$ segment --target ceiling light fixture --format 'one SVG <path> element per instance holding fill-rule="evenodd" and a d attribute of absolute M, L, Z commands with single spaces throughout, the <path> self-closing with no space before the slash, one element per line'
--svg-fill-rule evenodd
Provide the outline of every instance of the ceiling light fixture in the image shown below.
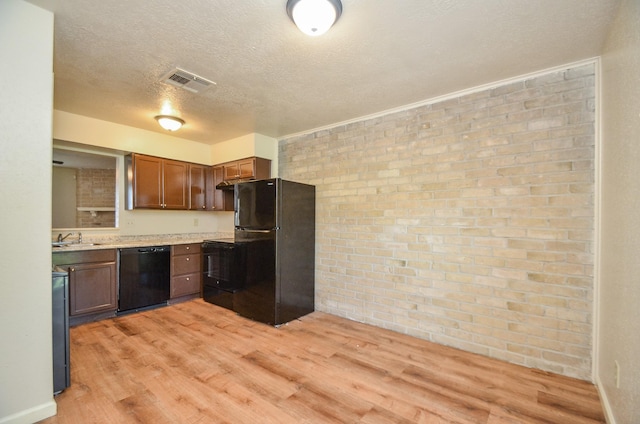
<path fill-rule="evenodd" d="M 185 121 L 179 118 L 167 115 L 159 115 L 154 117 L 157 120 L 161 127 L 168 131 L 176 131 L 181 128 L 181 126 L 185 124 Z"/>
<path fill-rule="evenodd" d="M 312 36 L 318 36 L 327 32 L 337 20 L 340 16 L 342 12 L 342 5 L 340 0 L 288 0 L 286 7 L 287 13 L 292 20 L 303 33 Z"/>

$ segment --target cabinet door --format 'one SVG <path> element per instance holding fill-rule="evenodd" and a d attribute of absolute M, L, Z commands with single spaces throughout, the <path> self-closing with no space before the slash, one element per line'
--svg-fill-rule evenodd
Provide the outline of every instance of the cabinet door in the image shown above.
<path fill-rule="evenodd" d="M 271 160 L 257 157 L 253 158 L 254 174 L 255 179 L 267 179 L 271 178 Z"/>
<path fill-rule="evenodd" d="M 255 177 L 255 159 L 249 159 L 245 160 L 238 161 L 237 165 L 238 169 L 239 178 L 250 178 Z"/>
<path fill-rule="evenodd" d="M 224 166 L 215 166 L 217 167 L 208 168 L 207 173 L 207 179 L 206 183 L 207 187 L 207 210 L 214 211 L 221 211 L 230 210 L 226 208 L 228 207 L 233 211 L 233 190 L 222 190 L 216 189 L 216 185 L 224 180 Z"/>
<path fill-rule="evenodd" d="M 170 160 L 163 160 L 163 188 L 164 195 L 163 208 L 170 209 L 188 209 L 188 197 L 187 193 L 188 173 L 188 164 L 183 162 Z"/>
<path fill-rule="evenodd" d="M 189 164 L 189 183 L 190 193 L 189 210 L 207 210 L 206 199 L 206 194 L 207 192 L 205 180 L 206 181 L 205 171 L 207 167 L 201 165 Z"/>
<path fill-rule="evenodd" d="M 134 193 L 133 197 L 134 207 L 139 208 L 162 208 L 162 159 L 158 158 L 140 155 L 134 155 L 133 160 L 133 177 Z"/>
<path fill-rule="evenodd" d="M 216 204 L 215 205 L 216 186 L 216 182 L 214 174 L 214 167 L 207 167 L 205 171 L 205 188 L 206 194 L 205 196 L 206 210 L 210 211 L 215 210 Z"/>
<path fill-rule="evenodd" d="M 86 314 L 95 312 L 115 310 L 117 306 L 116 283 L 116 262 L 108 262 L 104 263 L 97 263 L 69 265 L 69 278 L 70 316 Z"/>
<path fill-rule="evenodd" d="M 231 180 L 239 178 L 240 176 L 238 164 L 237 162 L 227 164 L 223 165 L 224 180 Z"/>

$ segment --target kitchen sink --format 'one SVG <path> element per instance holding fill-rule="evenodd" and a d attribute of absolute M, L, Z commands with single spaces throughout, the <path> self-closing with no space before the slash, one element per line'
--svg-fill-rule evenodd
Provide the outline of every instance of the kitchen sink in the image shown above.
<path fill-rule="evenodd" d="M 52 242 L 52 247 L 56 247 L 60 248 L 69 247 L 80 248 L 94 246 L 98 246 L 102 244 L 100 243 L 84 243 L 62 242 Z"/>

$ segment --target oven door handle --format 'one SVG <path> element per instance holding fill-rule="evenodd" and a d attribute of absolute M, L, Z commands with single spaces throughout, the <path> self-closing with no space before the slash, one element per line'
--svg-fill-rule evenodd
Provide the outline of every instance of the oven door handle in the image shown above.
<path fill-rule="evenodd" d="M 275 227 L 272 229 L 259 229 L 261 230 L 255 229 L 245 229 L 247 228 L 238 227 L 237 230 L 248 233 L 270 233 L 274 231 L 279 229 L 279 227 Z"/>

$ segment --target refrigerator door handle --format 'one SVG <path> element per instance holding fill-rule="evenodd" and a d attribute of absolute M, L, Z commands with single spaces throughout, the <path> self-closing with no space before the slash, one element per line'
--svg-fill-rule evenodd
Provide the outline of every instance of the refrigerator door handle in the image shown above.
<path fill-rule="evenodd" d="M 239 212 L 240 200 L 236 194 L 235 196 L 236 200 L 235 201 L 236 203 L 234 209 L 234 225 L 237 227 L 239 224 Z"/>

